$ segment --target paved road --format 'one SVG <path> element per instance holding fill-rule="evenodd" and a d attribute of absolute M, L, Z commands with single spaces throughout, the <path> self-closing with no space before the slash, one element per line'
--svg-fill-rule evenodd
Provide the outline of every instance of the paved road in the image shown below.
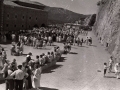
<path fill-rule="evenodd" d="M 108 73 L 106 78 L 103 77 L 103 64 L 104 62 L 108 62 L 109 56 L 109 54 L 105 51 L 103 46 L 101 46 L 99 42 L 97 40 L 95 36 L 91 33 L 88 34 L 93 38 L 93 44 L 92 46 L 88 46 L 84 45 L 83 47 L 72 46 L 72 49 L 71 54 L 63 55 L 60 61 L 58 62 L 57 62 L 56 66 L 53 67 L 48 69 L 49 70 L 44 71 L 41 78 L 41 90 L 119 90 L 120 88 L 120 84 L 119 86 L 120 80 L 118 79 L 116 79 L 114 73 L 109 74 Z M 5 84 L 1 84 L 0 86 L 0 90 L 5 90 Z M 40 52 L 32 49 L 26 46 L 27 50 L 31 50 L 36 53 Z M 102 72 L 98 72 L 98 70 L 100 71 Z M 61 45 L 60 43 L 59 45 Z"/>

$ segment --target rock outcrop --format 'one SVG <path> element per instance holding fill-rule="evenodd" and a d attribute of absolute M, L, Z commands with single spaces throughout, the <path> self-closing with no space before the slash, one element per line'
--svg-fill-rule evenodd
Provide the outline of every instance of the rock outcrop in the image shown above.
<path fill-rule="evenodd" d="M 98 5 L 98 11 L 96 21 L 94 25 L 93 29 L 96 35 L 99 39 L 101 43 L 101 44 L 105 46 L 107 51 L 116 58 L 116 60 L 120 62 L 120 0 L 101 0 L 103 1 L 99 1 L 97 5 Z"/>

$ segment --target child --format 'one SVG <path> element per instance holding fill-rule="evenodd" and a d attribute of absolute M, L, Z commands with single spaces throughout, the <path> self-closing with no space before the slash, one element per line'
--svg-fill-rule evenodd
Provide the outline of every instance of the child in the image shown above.
<path fill-rule="evenodd" d="M 107 70 L 107 63 L 104 63 L 104 78 Z"/>

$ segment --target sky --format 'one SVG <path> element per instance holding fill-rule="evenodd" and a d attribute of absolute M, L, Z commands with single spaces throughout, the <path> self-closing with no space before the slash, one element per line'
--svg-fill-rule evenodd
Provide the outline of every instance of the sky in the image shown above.
<path fill-rule="evenodd" d="M 77 13 L 84 14 L 92 14 L 96 13 L 98 8 L 96 3 L 100 0 L 30 0 L 32 1 L 36 1 L 48 6 L 55 7 L 61 7 L 72 11 Z"/>

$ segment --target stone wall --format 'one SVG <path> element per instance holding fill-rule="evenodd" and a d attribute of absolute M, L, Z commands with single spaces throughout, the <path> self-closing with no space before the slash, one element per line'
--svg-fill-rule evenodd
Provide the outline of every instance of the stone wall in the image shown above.
<path fill-rule="evenodd" d="M 96 35 L 100 41 L 101 44 L 105 47 L 106 47 L 106 50 L 118 60 L 116 61 L 120 61 L 119 57 L 120 55 L 120 0 L 103 0 L 101 1 L 100 2 L 98 8 L 97 18 L 96 19 L 96 24 L 95 22 L 94 27 L 93 29 Z"/>

